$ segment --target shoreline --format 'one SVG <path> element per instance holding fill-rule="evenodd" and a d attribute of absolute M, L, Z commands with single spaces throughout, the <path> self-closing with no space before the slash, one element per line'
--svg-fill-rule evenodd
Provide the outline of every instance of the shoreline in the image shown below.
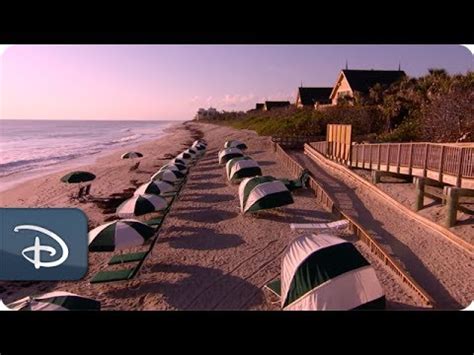
<path fill-rule="evenodd" d="M 95 165 L 98 159 L 113 155 L 119 151 L 134 148 L 138 148 L 143 145 L 151 143 L 173 133 L 173 128 L 181 125 L 187 121 L 183 120 L 176 123 L 171 123 L 164 127 L 161 133 L 154 138 L 136 141 L 109 149 L 89 156 L 84 156 L 75 158 L 54 166 L 37 170 L 32 173 L 27 171 L 11 174 L 5 177 L 0 178 L 0 193 L 14 189 L 20 185 L 36 179 L 43 178 L 61 171 L 71 170 L 85 166 Z"/>

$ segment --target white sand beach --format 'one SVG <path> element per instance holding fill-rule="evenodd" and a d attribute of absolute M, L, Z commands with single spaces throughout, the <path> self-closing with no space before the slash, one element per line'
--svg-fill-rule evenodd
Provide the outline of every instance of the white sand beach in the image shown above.
<path fill-rule="evenodd" d="M 289 242 L 296 234 L 290 230 L 290 223 L 311 223 L 332 221 L 336 218 L 319 206 L 309 190 L 301 190 L 294 193 L 295 204 L 245 217 L 239 212 L 238 186 L 227 182 L 224 167 L 218 165 L 217 154 L 227 139 L 243 140 L 249 147 L 247 153 L 261 165 L 264 175 L 294 178 L 277 158 L 271 148 L 270 138 L 257 136 L 254 132 L 207 124 L 190 123 L 174 126 L 167 135 L 155 141 L 137 146 L 136 150 L 144 153 L 139 170 L 129 171 L 131 162 L 119 159 L 124 150 L 115 151 L 91 164 L 79 168 L 95 173 L 97 177 L 92 184 L 91 194 L 95 197 L 110 197 L 133 191 L 139 184 L 146 182 L 170 157 L 179 153 L 193 142 L 193 130 L 201 130 L 208 143 L 206 155 L 191 169 L 189 178 L 178 200 L 173 203 L 171 210 L 159 232 L 159 239 L 140 272 L 134 280 L 99 284 L 89 284 L 91 276 L 106 267 L 112 253 L 90 253 L 88 273 L 84 279 L 76 282 L 0 282 L 0 296 L 6 303 L 33 293 L 60 290 L 86 295 L 101 301 L 104 310 L 280 310 L 277 297 L 264 288 L 267 283 L 279 277 L 281 257 Z M 76 187 L 63 184 L 58 179 L 68 171 L 62 171 L 42 177 L 0 193 L 0 207 L 79 207 L 88 215 L 90 229 L 115 218 L 113 209 L 90 202 L 71 202 L 68 196 Z M 419 262 L 423 270 L 437 270 L 430 277 L 440 278 L 444 290 L 454 302 L 444 304 L 449 308 L 456 308 L 455 304 L 466 306 L 474 298 L 472 258 L 453 253 L 440 241 L 432 243 L 427 238 L 419 240 L 420 248 L 413 248 L 413 252 L 422 252 Z M 423 303 L 395 274 L 376 258 L 366 246 L 349 233 L 341 231 L 340 236 L 353 242 L 374 267 L 386 295 L 388 309 L 424 309 Z M 407 224 L 393 217 L 390 228 L 404 230 Z M 365 195 L 364 203 L 376 202 L 375 198 Z M 455 257 L 459 262 L 441 262 Z M 389 209 L 380 214 L 391 214 Z"/>

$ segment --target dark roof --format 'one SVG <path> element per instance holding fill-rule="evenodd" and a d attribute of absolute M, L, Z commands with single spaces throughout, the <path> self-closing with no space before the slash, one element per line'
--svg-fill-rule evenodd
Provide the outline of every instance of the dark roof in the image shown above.
<path fill-rule="evenodd" d="M 256 110 L 260 110 L 264 108 L 264 103 L 256 103 L 256 107 L 255 108 Z"/>
<path fill-rule="evenodd" d="M 328 101 L 333 88 L 331 87 L 328 88 L 324 87 L 315 88 L 317 87 L 299 87 L 299 95 L 302 105 L 306 106 L 308 105 L 313 106 L 317 102 L 324 102 Z"/>
<path fill-rule="evenodd" d="M 273 108 L 277 108 L 286 107 L 290 105 L 290 102 L 288 101 L 265 101 L 265 105 L 268 111 L 269 110 Z"/>
<path fill-rule="evenodd" d="M 399 80 L 406 75 L 404 71 L 392 70 L 353 70 L 347 69 L 342 71 L 347 79 L 352 90 L 357 91 L 364 93 L 368 93 L 370 88 L 378 83 L 382 85 L 389 85 Z"/>

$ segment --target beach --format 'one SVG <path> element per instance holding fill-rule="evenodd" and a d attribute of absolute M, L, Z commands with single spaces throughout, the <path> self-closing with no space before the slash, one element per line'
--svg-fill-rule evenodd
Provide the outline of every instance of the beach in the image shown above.
<path fill-rule="evenodd" d="M 273 152 L 270 137 L 258 136 L 255 132 L 208 124 L 190 122 L 169 127 L 165 135 L 153 141 L 137 145 L 134 149 L 144 154 L 138 170 L 130 171 L 131 161 L 120 159 L 123 147 L 99 158 L 92 164 L 76 167 L 93 173 L 97 176 L 92 185 L 91 194 L 98 198 L 105 198 L 131 191 L 144 182 L 173 156 L 192 144 L 194 132 L 201 131 L 209 144 L 206 153 L 190 171 L 189 177 L 178 200 L 174 203 L 160 230 L 157 243 L 134 280 L 99 284 L 89 284 L 91 276 L 106 267 L 112 253 L 89 253 L 89 273 L 81 281 L 67 282 L 0 282 L 0 297 L 6 303 L 31 294 L 55 290 L 67 291 L 91 297 L 101 301 L 103 310 L 280 310 L 279 299 L 263 286 L 280 276 L 281 258 L 288 244 L 298 234 L 290 230 L 290 223 L 313 223 L 334 221 L 335 217 L 318 204 L 310 190 L 302 189 L 294 193 L 294 204 L 252 215 L 242 215 L 239 210 L 238 185 L 227 182 L 224 166 L 218 165 L 217 154 L 226 140 L 237 139 L 244 141 L 249 148 L 246 153 L 259 162 L 264 174 L 282 178 L 294 178 Z M 69 195 L 78 188 L 58 181 L 69 169 L 40 177 L 0 193 L 0 207 L 77 207 L 82 209 L 89 218 L 89 229 L 116 218 L 112 210 L 105 210 L 95 203 L 70 201 Z M 361 242 L 345 230 L 340 236 L 352 242 L 374 267 L 386 295 L 388 309 L 421 309 L 425 307 L 419 298 Z M 436 264 L 443 279 L 454 278 L 456 282 L 444 284 L 443 292 L 447 292 L 456 302 L 464 306 L 473 297 L 472 282 L 472 259 L 466 258 L 456 268 L 442 263 Z M 439 254 L 438 244 L 424 243 L 424 255 Z M 464 284 L 462 291 L 454 289 L 460 284 Z"/>

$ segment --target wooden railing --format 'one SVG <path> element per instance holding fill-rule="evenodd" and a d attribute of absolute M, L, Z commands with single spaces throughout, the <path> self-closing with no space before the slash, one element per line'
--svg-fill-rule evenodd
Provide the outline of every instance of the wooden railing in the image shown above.
<path fill-rule="evenodd" d="M 291 173 L 295 177 L 299 176 L 304 169 L 303 167 L 290 156 L 284 150 L 279 144 L 275 144 L 274 150 L 278 158 L 283 164 Z M 316 181 L 312 176 L 310 176 L 308 186 L 313 191 L 318 203 L 322 205 L 326 210 L 330 212 L 334 212 L 334 203 L 327 193 L 324 190 Z"/>
<path fill-rule="evenodd" d="M 360 144 L 351 146 L 351 157 L 349 165 L 355 167 L 373 169 L 426 177 L 460 187 L 464 186 L 463 179 L 474 179 L 474 145 L 439 144 L 427 143 L 386 143 L 382 144 Z M 327 156 L 328 152 L 328 141 L 310 142 L 310 146 L 323 155 Z M 474 181 L 464 181 L 465 187 L 472 188 Z"/>
<path fill-rule="evenodd" d="M 399 264 L 393 257 L 391 257 L 368 231 L 352 217 L 341 211 L 330 196 L 314 178 L 313 176 L 310 176 L 309 187 L 314 193 L 317 200 L 324 208 L 336 215 L 348 220 L 351 228 L 357 237 L 369 247 L 372 253 L 386 265 L 400 278 L 402 282 L 419 296 L 427 306 L 434 307 L 435 303 L 431 297 Z M 279 144 L 275 144 L 275 152 L 279 160 L 294 174 L 299 174 L 304 168 L 283 150 Z M 322 143 L 319 147 L 324 147 Z M 305 149 L 307 149 L 308 144 Z"/>
<path fill-rule="evenodd" d="M 275 136 L 273 137 L 272 138 L 272 142 L 277 143 L 284 147 L 288 149 L 294 149 L 303 148 L 304 144 L 307 143 L 324 139 L 324 137 L 320 136 Z"/>

